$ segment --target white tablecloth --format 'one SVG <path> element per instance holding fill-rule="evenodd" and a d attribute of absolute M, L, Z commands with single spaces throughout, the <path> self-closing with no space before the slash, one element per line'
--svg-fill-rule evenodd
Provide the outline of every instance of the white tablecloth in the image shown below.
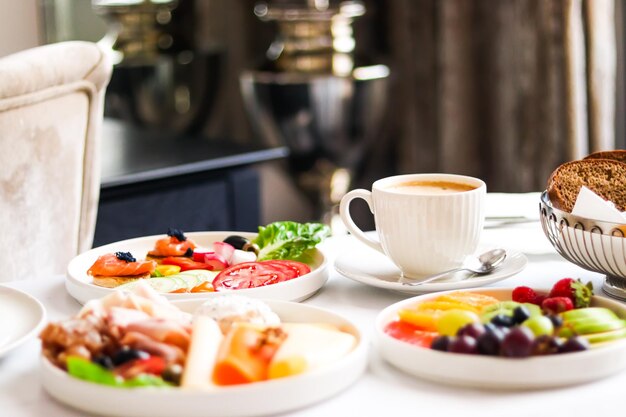
<path fill-rule="evenodd" d="M 368 369 L 356 384 L 325 402 L 287 414 L 291 416 L 358 416 L 362 417 L 388 415 L 456 416 L 525 416 L 616 416 L 625 414 L 626 372 L 589 384 L 558 389 L 520 392 L 510 391 L 490 391 L 439 385 L 415 378 L 397 370 L 382 360 L 372 345 Z M 0 360 L 0 417 L 75 417 L 85 415 L 57 403 L 45 393 L 38 380 L 39 341 L 33 338 L 17 350 Z M 535 222 L 498 229 L 486 229 L 484 236 L 485 242 L 516 243 L 516 250 L 525 245 L 529 263 L 524 271 L 492 286 L 510 287 L 525 285 L 544 288 L 563 277 L 579 277 L 586 281 L 591 280 L 601 295 L 602 276 L 581 269 L 563 260 L 549 248 L 538 252 L 537 247 L 546 244 L 543 240 L 534 242 L 529 236 L 544 239 L 539 223 Z M 331 309 L 355 321 L 366 334 L 371 335 L 375 317 L 382 308 L 409 296 L 366 286 L 343 277 L 332 269 L 329 281 L 321 291 L 305 302 L 316 306 Z M 7 285 L 28 292 L 42 301 L 51 320 L 67 318 L 78 311 L 81 306 L 65 292 L 63 276 L 52 276 L 45 280 L 13 282 Z M 324 244 L 323 249 L 331 259 L 354 243 L 349 237 L 331 238 Z M 5 316 L 0 320 L 11 320 Z M 179 416 L 184 417 L 184 409 Z"/>

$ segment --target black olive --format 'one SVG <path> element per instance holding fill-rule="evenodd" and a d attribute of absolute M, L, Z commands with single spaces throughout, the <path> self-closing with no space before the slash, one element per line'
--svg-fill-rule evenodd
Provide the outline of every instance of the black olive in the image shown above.
<path fill-rule="evenodd" d="M 165 381 L 171 382 L 176 385 L 180 385 L 183 369 L 181 365 L 175 364 L 171 364 L 166 367 L 163 372 L 161 376 Z"/>
<path fill-rule="evenodd" d="M 139 350 L 126 347 L 123 347 L 112 357 L 113 365 L 118 366 L 129 361 L 137 359 L 146 359 L 150 356 L 147 352 Z"/>
<path fill-rule="evenodd" d="M 258 254 L 259 249 L 257 245 L 253 243 L 248 239 L 242 236 L 235 235 L 231 235 L 224 239 L 224 242 L 229 244 L 236 249 L 247 251 L 251 251 Z"/>
<path fill-rule="evenodd" d="M 93 362 L 109 370 L 114 368 L 114 364 L 111 357 L 104 355 L 100 355 L 102 356 L 97 356 L 92 359 L 92 363 Z"/>

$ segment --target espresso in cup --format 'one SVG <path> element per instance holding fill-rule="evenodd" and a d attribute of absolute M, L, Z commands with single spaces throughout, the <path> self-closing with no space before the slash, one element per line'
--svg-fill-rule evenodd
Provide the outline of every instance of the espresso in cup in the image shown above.
<path fill-rule="evenodd" d="M 470 184 L 447 181 L 421 181 L 409 181 L 391 185 L 388 190 L 400 193 L 419 194 L 449 194 L 474 190 L 478 187 Z"/>
<path fill-rule="evenodd" d="M 376 181 L 372 186 L 372 192 L 362 189 L 352 190 L 343 197 L 340 204 L 340 215 L 346 227 L 358 240 L 389 257 L 399 268 L 404 276 L 415 279 L 458 267 L 467 256 L 474 253 L 478 245 L 484 221 L 484 203 L 486 192 L 486 184 L 478 178 L 449 174 L 413 174 L 389 177 Z M 377 242 L 363 233 L 350 217 L 349 208 L 350 202 L 357 198 L 365 200 L 373 213 L 378 237 Z"/>

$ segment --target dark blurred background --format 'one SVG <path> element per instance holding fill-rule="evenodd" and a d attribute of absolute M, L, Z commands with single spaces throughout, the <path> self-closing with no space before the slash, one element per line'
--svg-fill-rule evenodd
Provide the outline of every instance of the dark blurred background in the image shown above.
<path fill-rule="evenodd" d="M 551 171 L 559 164 L 597 150 L 624 147 L 623 37 L 624 9 L 620 0 L 363 0 L 366 13 L 353 21 L 355 48 L 352 54 L 359 65 L 381 64 L 389 68 L 387 101 L 381 111 L 383 116 L 372 141 L 352 169 L 350 187 L 369 187 L 373 180 L 390 174 L 439 171 L 472 175 L 486 180 L 490 191 L 522 192 L 542 190 Z M 151 121 L 139 115 L 127 98 L 113 96 L 132 90 L 132 77 L 112 79 L 107 115 L 136 123 L 153 123 L 174 131 L 197 131 L 207 138 L 225 138 L 240 145 L 264 141 L 253 128 L 241 92 L 240 78 L 243 71 L 262 68 L 267 64 L 267 51 L 279 32 L 276 22 L 261 20 L 254 12 L 257 0 L 179 0 L 161 29 L 171 40 L 158 46 L 162 53 L 180 55 L 181 51 L 194 51 L 195 68 L 178 75 L 193 82 L 181 93 L 179 113 L 190 113 L 172 120 L 157 112 Z M 108 28 L 85 0 L 42 0 L 42 20 L 47 42 L 70 39 L 100 40 Z M 303 197 L 301 185 L 292 183 L 288 162 L 264 169 L 265 218 L 284 217 L 299 219 L 316 216 L 309 199 Z M 293 5 L 305 7 L 314 1 L 267 1 L 270 7 Z M 342 2 L 330 1 L 329 8 Z"/>

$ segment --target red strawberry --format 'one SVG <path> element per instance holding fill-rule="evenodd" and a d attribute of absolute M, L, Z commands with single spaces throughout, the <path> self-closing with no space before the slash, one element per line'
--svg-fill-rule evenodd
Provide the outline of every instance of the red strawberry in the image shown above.
<path fill-rule="evenodd" d="M 523 303 L 534 303 L 538 295 L 532 288 L 525 286 L 517 286 L 512 292 L 512 300 L 516 302 Z"/>
<path fill-rule="evenodd" d="M 544 300 L 541 305 L 542 309 L 545 314 L 550 314 L 555 315 L 573 309 L 574 305 L 571 299 L 567 297 L 549 297 Z"/>
<path fill-rule="evenodd" d="M 538 294 L 534 300 L 531 303 L 539 306 L 541 306 L 544 300 L 548 298 L 548 296 L 544 295 L 540 295 Z"/>
<path fill-rule="evenodd" d="M 570 299 L 575 307 L 578 308 L 589 307 L 590 299 L 593 294 L 593 287 L 591 282 L 587 283 L 585 286 L 580 279 L 576 280 L 572 278 L 563 278 L 555 283 L 550 292 L 549 297 L 566 297 Z"/>

